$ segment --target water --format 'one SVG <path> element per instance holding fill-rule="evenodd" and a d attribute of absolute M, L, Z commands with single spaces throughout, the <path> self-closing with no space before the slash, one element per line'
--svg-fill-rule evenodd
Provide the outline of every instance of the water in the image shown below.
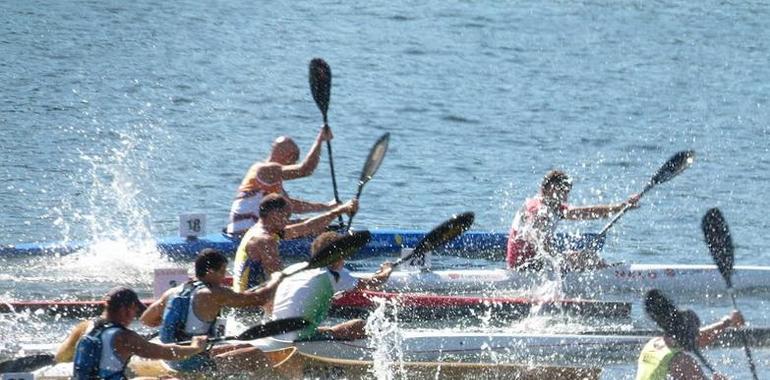
<path fill-rule="evenodd" d="M 3 85 L 0 97 L 0 243 L 96 238 L 126 242 L 103 261 L 90 256 L 76 259 L 4 260 L 0 276 L 5 298 L 49 298 L 102 293 L 113 282 L 144 283 L 151 267 L 164 263 L 150 252 L 133 257 L 120 253 L 141 251 L 149 237 L 175 234 L 177 213 L 199 211 L 208 214 L 211 233 L 223 226 L 233 191 L 250 164 L 267 156 L 270 140 L 284 133 L 294 137 L 305 154 L 322 120 L 307 90 L 307 62 L 318 55 L 329 61 L 334 75 L 330 110 L 337 181 L 344 199 L 353 195 L 368 149 L 383 132 L 391 132 L 390 151 L 376 176 L 365 188 L 356 224 L 369 227 L 429 228 L 453 213 L 474 209 L 477 229 L 505 230 L 523 199 L 535 193 L 541 176 L 550 168 L 563 168 L 574 177 L 573 203 L 618 201 L 639 190 L 660 164 L 677 150 L 694 149 L 698 155 L 693 168 L 646 196 L 640 209 L 630 213 L 614 228 L 604 252 L 606 258 L 639 262 L 709 262 L 698 223 L 706 209 L 719 205 L 731 226 L 738 264 L 768 264 L 766 203 L 770 141 L 768 104 L 770 32 L 765 26 L 770 10 L 765 3 L 615 1 L 611 2 L 388 2 L 353 5 L 343 2 L 176 2 L 11 1 L 0 4 L 0 75 Z M 326 202 L 333 197 L 325 152 L 314 177 L 287 183 L 288 190 L 297 197 Z M 20 331 L 31 339 L 62 337 L 63 326 L 2 316 L 1 342 Z M 748 319 L 766 320 L 765 308 L 747 300 L 745 309 Z M 738 377 L 746 370 L 739 352 L 717 353 L 732 362 Z M 609 378 L 632 378 L 633 363 L 609 369 Z M 727 307 L 716 306 L 698 310 L 716 319 Z M 602 223 L 582 223 L 573 229 L 596 230 Z M 760 351 L 760 368 L 767 368 L 767 354 Z"/>

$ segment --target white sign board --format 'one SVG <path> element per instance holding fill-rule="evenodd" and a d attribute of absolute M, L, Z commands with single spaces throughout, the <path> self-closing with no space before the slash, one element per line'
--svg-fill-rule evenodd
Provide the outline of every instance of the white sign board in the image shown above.
<path fill-rule="evenodd" d="M 206 215 L 201 213 L 196 213 L 192 214 L 179 214 L 179 235 L 184 238 L 193 237 L 197 237 L 205 235 L 206 227 Z"/>
<path fill-rule="evenodd" d="M 154 270 L 153 295 L 155 299 L 160 298 L 163 294 L 167 290 L 182 284 L 188 281 L 190 277 L 189 276 L 186 269 L 182 268 L 159 268 Z"/>

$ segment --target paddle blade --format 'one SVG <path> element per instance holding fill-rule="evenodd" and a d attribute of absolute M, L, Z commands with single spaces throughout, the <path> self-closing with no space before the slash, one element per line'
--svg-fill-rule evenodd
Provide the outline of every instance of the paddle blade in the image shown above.
<path fill-rule="evenodd" d="M 689 167 L 693 163 L 695 155 L 695 151 L 689 150 L 687 151 L 680 151 L 670 158 L 667 162 L 662 165 L 654 175 L 649 183 L 649 187 L 660 184 L 667 181 L 676 176 Z"/>
<path fill-rule="evenodd" d="M 253 326 L 236 336 L 236 340 L 252 340 L 286 333 L 302 329 L 311 324 L 310 322 L 303 318 L 287 318 Z"/>
<path fill-rule="evenodd" d="M 387 151 L 389 143 L 389 133 L 386 133 L 380 137 L 371 149 L 367 158 L 367 160 L 363 168 L 360 179 L 360 183 L 363 184 L 369 181 L 377 171 L 381 164 Z"/>
<path fill-rule="evenodd" d="M 644 304 L 646 313 L 666 334 L 674 339 L 684 349 L 693 352 L 698 352 L 697 339 L 700 323 L 696 314 L 690 310 L 683 311 L 679 311 L 672 301 L 667 297 L 658 289 L 652 289 L 646 293 Z"/>
<path fill-rule="evenodd" d="M 338 239 L 325 247 L 310 259 L 308 263 L 307 269 L 322 268 L 330 265 L 340 260 L 347 259 L 359 251 L 371 240 L 371 235 L 369 231 L 357 231 L 350 232 L 342 236 Z"/>
<path fill-rule="evenodd" d="M 331 82 L 332 76 L 330 67 L 322 58 L 313 58 L 309 65 L 309 82 L 312 95 L 315 102 L 324 117 L 324 121 L 326 121 L 330 97 Z"/>
<path fill-rule="evenodd" d="M 474 221 L 474 212 L 466 212 L 454 216 L 429 232 L 415 247 L 412 255 L 421 255 L 445 244 L 459 236 L 470 228 Z"/>
<path fill-rule="evenodd" d="M 646 293 L 644 303 L 645 311 L 650 318 L 665 332 L 670 334 L 673 330 L 673 325 L 676 319 L 677 309 L 673 302 L 658 289 L 652 289 Z"/>
<path fill-rule="evenodd" d="M 727 223 L 722 214 L 718 208 L 713 208 L 708 210 L 702 220 L 702 229 L 711 255 L 719 271 L 724 278 L 728 287 L 732 287 L 731 278 L 733 272 L 734 260 L 734 249 Z"/>
<path fill-rule="evenodd" d="M 0 373 L 31 372 L 48 365 L 52 365 L 55 364 L 55 359 L 53 354 L 38 354 L 36 355 L 31 355 L 5 361 L 0 363 Z"/>

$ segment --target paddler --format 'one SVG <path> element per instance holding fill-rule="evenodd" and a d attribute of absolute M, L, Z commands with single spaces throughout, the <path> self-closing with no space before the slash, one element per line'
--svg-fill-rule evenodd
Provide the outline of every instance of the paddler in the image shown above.
<path fill-rule="evenodd" d="M 75 327 L 57 351 L 55 358 L 58 363 L 74 361 L 73 379 L 126 379 L 125 371 L 127 363 L 132 356 L 137 356 L 152 359 L 179 360 L 186 359 L 203 351 L 206 344 L 206 335 L 192 337 L 192 344 L 183 346 L 175 344 L 157 344 L 149 342 L 128 327 L 145 308 L 133 290 L 125 287 L 115 287 L 104 296 L 105 308 L 101 316 L 94 320 L 82 322 Z"/>
<path fill-rule="evenodd" d="M 160 340 L 169 343 L 188 340 L 195 335 L 222 336 L 224 332 L 224 322 L 219 318 L 221 310 L 225 307 L 241 308 L 262 306 L 271 300 L 281 277 L 276 273 L 265 286 L 252 292 L 237 293 L 222 285 L 227 275 L 227 258 L 219 251 L 212 249 L 203 249 L 195 259 L 195 275 L 194 279 L 180 286 L 168 290 L 143 313 L 140 319 L 145 325 L 152 327 L 160 326 Z M 220 373 L 258 372 L 268 366 L 268 362 L 263 353 L 255 347 L 247 344 L 224 344 L 215 346 L 210 350 L 183 360 L 165 362 L 169 367 L 180 372 L 211 372 L 215 370 Z"/>
<path fill-rule="evenodd" d="M 742 315 L 738 311 L 734 311 L 717 322 L 710 325 L 699 328 L 696 334 L 688 330 L 689 326 L 700 327 L 700 319 L 692 310 L 677 311 L 668 323 L 672 324 L 671 331 L 663 336 L 651 339 L 643 348 L 638 361 L 636 380 L 662 380 L 709 379 L 704 373 L 701 367 L 695 358 L 683 350 L 677 342 L 678 339 L 695 339 L 694 344 L 701 348 L 711 345 L 727 328 L 741 328 L 745 323 Z M 725 380 L 729 378 L 716 372 L 710 379 L 714 380 Z"/>
<path fill-rule="evenodd" d="M 229 216 L 229 222 L 226 228 L 228 234 L 239 237 L 258 221 L 260 200 L 269 194 L 280 194 L 285 195 L 291 206 L 292 212 L 296 214 L 331 210 L 337 205 L 335 201 L 324 203 L 307 202 L 289 197 L 283 187 L 283 181 L 310 176 L 318 165 L 320 156 L 322 143 L 331 140 L 333 136 L 330 127 L 322 127 L 307 155 L 301 163 L 297 164 L 299 157 L 299 149 L 296 143 L 290 138 L 286 136 L 280 136 L 273 142 L 270 154 L 266 161 L 256 163 L 251 166 L 242 180 L 232 204 Z"/>
<path fill-rule="evenodd" d="M 622 203 L 575 207 L 566 203 L 572 186 L 572 180 L 564 171 L 552 170 L 547 173 L 542 181 L 538 196 L 526 200 L 514 217 L 508 239 L 506 260 L 509 269 L 520 270 L 541 270 L 545 259 L 542 254 L 563 257 L 565 270 L 582 270 L 600 268 L 606 265 L 595 250 L 590 247 L 578 251 L 558 252 L 555 232 L 559 221 L 563 219 L 572 220 L 590 220 L 608 217 L 618 212 L 628 204 L 632 208 L 638 208 L 639 195 L 635 194 Z"/>
<path fill-rule="evenodd" d="M 341 340 L 365 339 L 365 321 L 361 319 L 355 319 L 332 326 L 319 326 L 326 318 L 331 306 L 333 296 L 338 293 L 355 289 L 360 290 L 377 290 L 387 281 L 393 269 L 392 263 L 384 263 L 374 275 L 368 278 L 355 278 L 344 266 L 344 260 L 340 260 L 327 267 L 305 271 L 294 276 L 287 278 L 279 285 L 275 295 L 272 314 L 272 319 L 277 320 L 287 318 L 302 317 L 311 322 L 310 326 L 303 330 L 286 334 L 280 338 L 290 340 L 336 339 Z M 325 232 L 317 237 L 311 245 L 311 254 L 315 255 L 329 245 L 334 243 L 341 236 L 334 232 Z"/>
<path fill-rule="evenodd" d="M 266 281 L 269 273 L 277 272 L 283 269 L 283 265 L 279 255 L 279 240 L 284 239 L 291 239 L 318 234 L 324 231 L 332 220 L 342 214 L 355 214 L 358 208 L 358 201 L 354 199 L 343 204 L 321 215 L 293 224 L 289 224 L 289 219 L 292 213 L 289 199 L 279 194 L 270 194 L 263 198 L 259 207 L 259 222 L 248 230 L 242 239 L 236 252 L 234 267 L 233 290 L 237 292 L 243 292 Z"/>

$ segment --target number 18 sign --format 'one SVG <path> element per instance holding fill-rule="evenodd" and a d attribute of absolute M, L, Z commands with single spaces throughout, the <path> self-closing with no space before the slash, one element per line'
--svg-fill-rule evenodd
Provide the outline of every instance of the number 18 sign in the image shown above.
<path fill-rule="evenodd" d="M 206 214 L 195 213 L 197 214 L 179 214 L 179 235 L 184 238 L 197 237 L 205 235 L 206 225 Z"/>

